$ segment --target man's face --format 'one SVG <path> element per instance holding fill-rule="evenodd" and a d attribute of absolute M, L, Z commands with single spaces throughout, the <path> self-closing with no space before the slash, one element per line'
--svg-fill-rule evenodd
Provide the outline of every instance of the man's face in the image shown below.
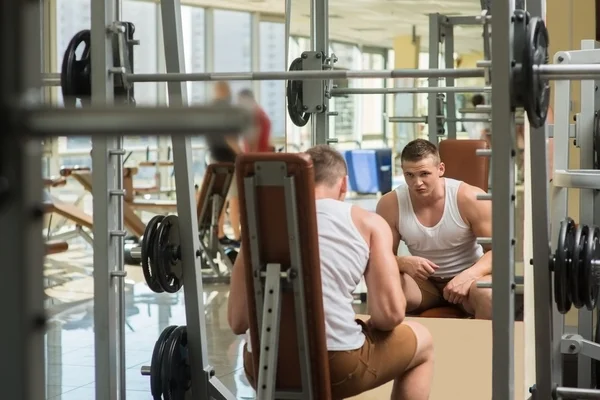
<path fill-rule="evenodd" d="M 445 167 L 443 163 L 437 161 L 436 157 L 428 156 L 418 161 L 402 161 L 402 167 L 405 179 L 411 192 L 412 193 L 417 196 L 428 196 L 434 191 L 443 175 Z"/>

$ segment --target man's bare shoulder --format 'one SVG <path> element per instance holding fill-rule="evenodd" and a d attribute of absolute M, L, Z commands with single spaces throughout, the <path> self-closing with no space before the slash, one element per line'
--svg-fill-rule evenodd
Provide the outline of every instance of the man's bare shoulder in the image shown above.
<path fill-rule="evenodd" d="M 390 229 L 385 219 L 380 215 L 374 212 L 365 209 L 357 205 L 353 205 L 352 210 L 352 218 L 355 225 L 359 230 L 363 237 L 368 241 L 373 232 L 378 230 L 385 229 Z"/>
<path fill-rule="evenodd" d="M 487 193 L 484 190 L 476 186 L 471 185 L 465 182 L 461 182 L 458 189 L 457 194 L 457 200 L 459 204 L 459 207 L 470 207 L 477 203 L 481 201 L 477 199 L 478 195 Z"/>

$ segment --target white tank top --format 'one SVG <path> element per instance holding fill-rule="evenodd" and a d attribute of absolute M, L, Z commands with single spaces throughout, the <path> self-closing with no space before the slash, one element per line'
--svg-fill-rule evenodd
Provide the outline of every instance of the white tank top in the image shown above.
<path fill-rule="evenodd" d="M 365 338 L 361 328 L 355 321 L 356 314 L 352 306 L 354 293 L 363 276 L 368 263 L 370 251 L 368 246 L 361 234 L 354 224 L 351 214 L 352 204 L 332 199 L 319 199 L 316 203 L 318 230 L 319 248 L 321 263 L 321 274 L 326 336 L 328 350 L 333 351 L 353 350 L 359 348 L 363 345 Z"/>
<path fill-rule="evenodd" d="M 469 226 L 465 223 L 460 214 L 457 202 L 457 195 L 459 187 L 462 182 L 445 177 L 445 201 L 443 215 L 439 222 L 434 227 L 426 227 L 419 222 L 414 211 L 406 182 L 396 188 L 399 208 L 399 233 L 409 249 L 411 255 L 426 258 L 440 267 L 433 276 L 443 278 L 450 278 L 471 266 L 483 256 L 483 248 L 478 243 Z"/>
<path fill-rule="evenodd" d="M 318 199 L 316 203 L 319 248 L 321 263 L 321 273 L 326 340 L 328 351 L 356 350 L 364 344 L 365 337 L 360 326 L 355 322 L 356 314 L 352 306 L 353 300 L 353 295 L 363 276 L 369 260 L 370 249 L 359 231 L 354 224 L 351 214 L 352 204 L 332 199 Z M 249 334 L 247 330 L 247 349 L 251 352 Z"/>

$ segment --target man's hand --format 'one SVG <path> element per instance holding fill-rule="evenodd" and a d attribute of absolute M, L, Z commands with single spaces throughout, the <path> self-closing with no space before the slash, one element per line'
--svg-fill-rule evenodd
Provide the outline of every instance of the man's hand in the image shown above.
<path fill-rule="evenodd" d="M 462 304 L 467 298 L 471 285 L 477 278 L 472 274 L 468 271 L 464 271 L 457 275 L 444 287 L 443 291 L 443 295 L 444 299 L 450 303 L 455 304 Z"/>
<path fill-rule="evenodd" d="M 427 280 L 439 267 L 435 264 L 427 259 L 421 257 L 415 256 L 408 256 L 404 257 L 398 257 L 396 258 L 400 271 L 407 274 L 415 279 Z"/>

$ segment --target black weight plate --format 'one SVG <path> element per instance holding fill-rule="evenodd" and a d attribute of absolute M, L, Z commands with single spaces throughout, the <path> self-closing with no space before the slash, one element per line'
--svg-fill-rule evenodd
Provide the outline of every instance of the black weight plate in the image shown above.
<path fill-rule="evenodd" d="M 174 215 L 168 215 L 161 223 L 154 243 L 156 246 L 155 253 L 157 277 L 163 290 L 168 293 L 175 293 L 182 287 L 183 283 L 182 263 L 178 256 L 180 244 L 178 217 Z"/>
<path fill-rule="evenodd" d="M 570 310 L 572 304 L 569 294 L 569 282 L 570 262 L 574 229 L 574 221 L 567 216 L 561 223 L 557 245 L 553 263 L 554 277 L 554 296 L 558 311 L 564 314 Z"/>
<path fill-rule="evenodd" d="M 191 387 L 191 377 L 188 353 L 187 331 L 186 326 L 180 326 L 174 330 L 169 337 L 165 347 L 161 374 L 163 378 L 162 383 L 163 385 L 162 392 L 164 400 L 184 400 L 187 393 Z"/>
<path fill-rule="evenodd" d="M 141 245 L 141 258 L 143 275 L 148 286 L 154 293 L 161 293 L 164 291 L 161 286 L 152 270 L 152 264 L 154 263 L 150 258 L 154 258 L 152 252 L 153 246 L 152 242 L 156 233 L 156 231 L 160 223 L 165 217 L 161 215 L 157 215 L 150 220 L 146 226 Z"/>
<path fill-rule="evenodd" d="M 599 243 L 600 239 L 600 228 L 592 225 L 589 229 L 588 238 L 583 257 L 583 272 L 585 285 L 583 289 L 585 291 L 583 299 L 588 310 L 592 310 L 596 305 L 599 290 L 596 275 L 596 269 L 593 265 L 594 260 L 597 260 L 600 256 L 600 247 Z"/>
<path fill-rule="evenodd" d="M 527 28 L 527 41 L 523 49 L 522 71 L 525 93 L 524 100 L 525 102 L 524 107 L 529 121 L 532 127 L 539 128 L 545 124 L 549 106 L 550 94 L 550 87 L 549 80 L 534 72 L 534 66 L 544 65 L 548 63 L 548 56 L 549 36 L 544 22 L 541 18 L 533 17 L 529 22 Z"/>
<path fill-rule="evenodd" d="M 61 68 L 61 87 L 64 105 L 67 107 L 74 107 L 77 98 L 81 99 L 83 105 L 88 102 L 91 96 L 91 39 L 90 30 L 82 30 L 74 35 L 68 44 L 63 57 Z M 76 51 L 83 42 L 85 46 L 80 59 L 77 59 Z"/>
<path fill-rule="evenodd" d="M 156 400 L 162 400 L 162 392 L 163 382 L 161 374 L 162 374 L 162 362 L 165 346 L 167 344 L 167 340 L 171 334 L 177 327 L 173 325 L 165 328 L 157 340 L 154 347 L 152 357 L 151 364 L 150 383 L 152 396 Z"/>
<path fill-rule="evenodd" d="M 585 286 L 586 281 L 583 273 L 584 269 L 583 257 L 585 252 L 585 246 L 587 239 L 587 235 L 589 230 L 587 225 L 581 223 L 575 230 L 573 237 L 570 281 L 571 285 L 570 294 L 574 307 L 578 309 L 583 307 L 584 303 L 584 297 L 581 296 L 582 292 L 581 288 Z"/>
<path fill-rule="evenodd" d="M 310 119 L 310 114 L 305 112 L 303 101 L 303 82 L 300 80 L 288 80 L 286 90 L 287 107 L 290 118 L 295 125 L 301 127 L 306 125 Z M 292 71 L 302 71 L 302 58 L 296 58 L 291 64 L 289 70 Z"/>

